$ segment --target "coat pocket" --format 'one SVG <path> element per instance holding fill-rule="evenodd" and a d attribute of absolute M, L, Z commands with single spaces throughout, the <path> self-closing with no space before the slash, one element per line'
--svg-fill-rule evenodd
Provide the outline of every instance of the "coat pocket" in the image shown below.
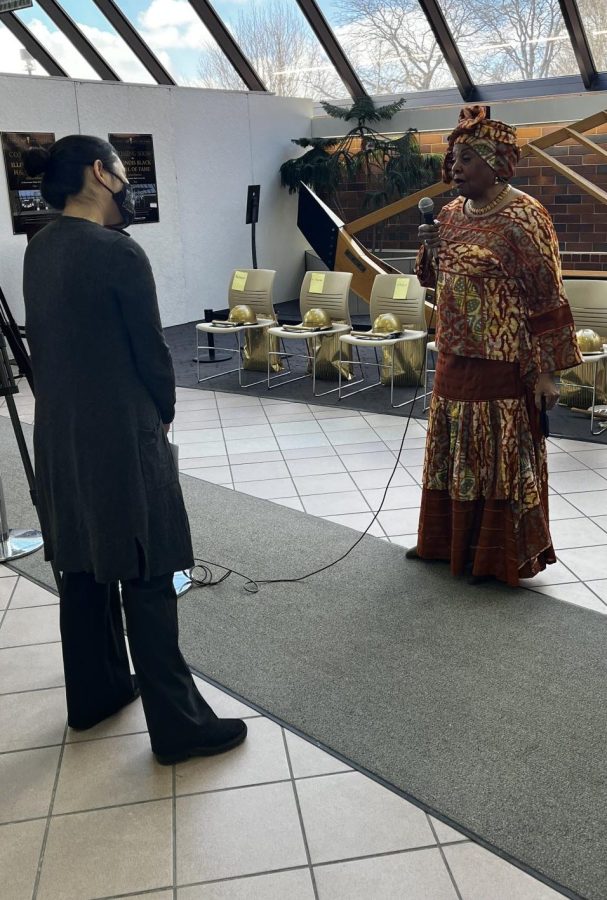
<path fill-rule="evenodd" d="M 178 481 L 178 471 L 166 435 L 162 426 L 151 429 L 139 429 L 139 447 L 142 470 L 145 483 L 148 488 L 158 489 L 173 484 Z"/>

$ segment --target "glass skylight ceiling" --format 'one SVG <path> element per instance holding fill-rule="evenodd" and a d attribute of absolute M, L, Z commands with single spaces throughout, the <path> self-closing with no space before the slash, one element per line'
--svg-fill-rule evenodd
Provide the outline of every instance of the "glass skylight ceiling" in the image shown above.
<path fill-rule="evenodd" d="M 563 20 L 558 0 L 474 0 L 447 0 L 442 6 L 445 17 L 473 80 L 478 84 L 523 81 L 579 73 L 569 36 Z"/>
<path fill-rule="evenodd" d="M 455 83 L 426 18 L 416 0 L 318 0 L 318 4 L 332 28 L 368 93 L 372 95 L 393 94 L 449 87 L 454 87 Z"/>
<path fill-rule="evenodd" d="M 33 59 L 27 51 L 9 31 L 0 19 L 0 66 L 2 71 L 13 74 L 27 74 L 43 76 L 47 74 L 43 68 Z"/>
<path fill-rule="evenodd" d="M 607 71 L 607 2 L 603 0 L 578 0 L 578 5 L 591 51 L 597 68 L 601 71 Z"/>
<path fill-rule="evenodd" d="M 421 91 L 460 90 L 467 100 L 474 95 L 474 86 L 513 84 L 518 96 L 525 97 L 527 83 L 544 84 L 549 95 L 551 78 L 581 75 L 587 88 L 607 89 L 607 69 L 607 0 L 565 0 L 575 42 L 584 41 L 577 19 L 582 23 L 588 47 L 574 52 L 559 0 L 438 0 L 443 19 L 423 0 L 183 0 L 114 0 L 121 11 L 178 85 L 241 90 L 266 88 L 278 95 L 342 100 L 364 88 L 372 96 L 411 94 Z M 155 83 L 126 36 L 117 34 L 94 0 L 56 0 L 122 81 Z M 89 79 L 100 77 L 36 1 L 33 7 L 16 15 L 71 77 Z M 7 26 L 7 16 L 0 16 L 0 71 L 45 75 L 45 67 L 29 56 Z M 229 61 L 229 34 L 245 59 Z M 325 39 L 323 15 L 337 42 Z"/>
<path fill-rule="evenodd" d="M 38 4 L 35 1 L 32 8 L 18 12 L 17 15 L 42 45 L 67 73 L 70 77 L 94 80 L 99 80 L 99 76 L 80 54 L 74 46 Z"/>
<path fill-rule="evenodd" d="M 331 99 L 347 96 L 347 90 L 295 0 L 247 0 L 243 3 L 225 0 L 213 3 L 242 50 L 269 90 L 283 96 Z M 205 52 L 201 61 L 203 80 L 211 76 L 219 68 L 216 54 Z M 223 65 L 229 65 L 224 56 Z"/>

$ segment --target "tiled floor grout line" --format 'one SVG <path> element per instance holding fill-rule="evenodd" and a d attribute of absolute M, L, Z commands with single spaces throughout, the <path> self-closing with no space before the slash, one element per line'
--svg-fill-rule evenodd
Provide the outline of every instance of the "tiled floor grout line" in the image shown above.
<path fill-rule="evenodd" d="M 36 900 L 39 888 L 42 871 L 50 827 L 53 815 L 53 808 L 58 787 L 68 727 L 66 722 L 60 751 L 50 800 L 45 829 L 41 846 L 35 880 L 32 896 L 32 900 Z"/>
<path fill-rule="evenodd" d="M 375 426 L 367 421 L 361 411 L 357 411 L 358 415 L 362 423 L 363 423 L 373 431 L 374 431 L 380 443 L 384 444 L 385 449 L 391 452 L 397 462 L 404 470 L 414 483 L 415 485 L 419 486 L 419 481 L 408 471 L 407 467 L 402 464 L 399 454 L 400 450 L 392 450 L 378 432 Z M 296 493 L 296 497 L 300 502 L 305 513 L 309 515 L 314 515 L 307 512 L 303 498 L 311 495 L 302 495 L 299 490 L 295 481 L 295 477 L 291 472 L 287 461 L 284 456 L 283 450 L 278 443 L 278 436 L 274 434 L 274 439 L 278 445 L 278 451 L 288 472 Z M 330 443 L 335 455 L 339 458 L 346 469 L 346 473 L 351 477 L 351 473 L 348 468 L 347 460 L 339 452 L 339 446 L 334 445 L 331 441 L 331 436 L 323 429 L 322 421 L 316 418 L 315 411 L 309 408 L 309 403 L 307 406 L 307 411 L 311 413 L 314 419 L 320 426 L 322 432 Z M 371 508 L 371 505 L 365 496 L 362 489 L 354 482 L 356 491 L 368 508 L 368 512 L 370 512 L 372 516 L 375 516 L 377 511 Z M 268 418 L 266 406 L 260 402 L 260 406 L 264 413 L 265 418 L 270 430 L 274 433 L 273 424 Z M 226 451 L 228 463 L 232 477 L 232 483 L 235 490 L 239 490 L 236 486 L 237 483 L 234 481 L 231 466 L 238 463 L 233 463 L 232 459 Z M 570 452 L 559 447 L 552 442 L 557 449 L 557 452 L 565 455 L 571 457 L 574 461 L 579 462 Z M 561 564 L 569 571 L 577 582 L 585 584 L 573 571 L 560 560 Z M 375 522 L 381 530 L 383 535 L 392 543 L 391 537 L 386 534 L 377 517 Z M 603 603 L 604 602 L 600 596 L 587 584 L 588 589 Z M 530 590 L 537 593 L 538 591 L 533 587 L 525 585 L 521 585 L 527 590 Z M 406 438 L 406 430 L 409 426 L 406 422 L 401 441 Z M 296 498 L 273 498 L 269 502 L 277 501 L 281 499 L 294 499 Z M 404 416 L 394 416 L 394 418 L 400 422 L 403 420 Z M 564 495 L 561 494 L 553 488 L 554 494 L 561 497 Z M 578 509 L 578 511 L 582 513 L 586 519 L 592 518 Z M 328 516 L 318 516 L 318 518 L 324 519 L 328 519 Z M 386 490 L 387 485 L 385 485 L 378 490 Z M 340 418 L 336 416 L 337 417 L 331 417 L 326 421 L 331 421 L 335 418 Z M 354 418 L 354 416 L 346 416 L 343 418 Z M 416 418 L 411 420 L 417 423 Z M 360 529 L 352 529 L 358 531 L 360 534 Z M 303 408 L 307 404 L 301 404 Z M 402 447 L 402 451 L 408 448 Z M 578 471 L 583 471 L 583 469 L 579 469 Z M 363 512 L 362 515 L 368 514 Z M 564 550 L 568 548 L 560 548 Z M 550 585 L 546 585 L 546 587 L 550 587 Z M 585 468 L 584 464 L 580 463 Z M 589 471 L 595 471 L 590 469 Z M 353 512 L 351 515 L 355 515 Z M 382 536 L 376 535 L 378 537 Z"/>
<path fill-rule="evenodd" d="M 176 765 L 172 765 L 171 779 L 172 785 L 171 823 L 172 831 L 172 865 L 173 887 L 172 892 L 173 896 L 173 900 L 177 900 L 177 803 L 176 780 Z"/>
<path fill-rule="evenodd" d="M 100 809 L 115 808 L 114 806 L 110 807 L 95 807 L 90 810 L 79 810 L 68 813 L 59 813 L 53 815 L 52 810 L 55 801 L 55 797 L 62 764 L 64 751 L 67 744 L 66 738 L 66 734 L 65 730 L 62 744 L 48 745 L 50 747 L 61 747 L 52 798 L 47 817 L 36 817 L 29 820 L 17 820 L 13 823 L 2 823 L 8 825 L 26 821 L 42 821 L 46 818 L 47 823 L 41 851 L 34 895 L 34 899 L 38 890 L 41 869 L 40 867 L 43 861 L 43 850 L 46 846 L 47 839 L 50 826 L 50 820 L 54 817 L 76 814 L 82 812 L 94 812 Z M 318 866 L 330 866 L 345 862 L 352 862 L 358 859 L 372 859 L 383 856 L 389 856 L 413 852 L 418 850 L 429 849 L 425 847 L 417 847 L 394 851 L 390 851 L 386 853 L 376 853 L 370 854 L 360 857 L 354 857 L 341 860 L 333 860 L 316 864 Z M 239 790 L 248 787 L 258 787 L 266 784 L 283 783 L 287 782 L 282 780 L 277 782 L 262 782 L 244 786 L 240 785 L 233 787 L 217 789 L 210 791 L 194 792 L 190 794 L 179 795 L 181 796 L 195 796 L 198 794 L 215 793 L 224 791 Z M 270 870 L 266 873 L 251 873 L 241 876 L 237 876 L 233 879 L 217 879 L 207 882 L 197 882 L 192 884 L 206 884 L 217 883 L 230 880 L 237 880 L 263 874 L 272 874 L 278 871 L 287 871 L 304 869 L 307 867 L 299 866 L 281 870 Z M 169 886 L 146 891 L 137 891 L 126 894 L 112 894 L 110 898 L 137 896 L 141 894 L 149 894 L 152 896 L 164 890 L 170 890 Z M 174 867 L 173 872 L 174 876 L 173 883 L 173 896 L 176 896 L 177 889 L 176 866 L 176 845 L 174 839 L 173 850 L 173 863 Z M 176 787 L 176 770 L 174 766 L 172 778 L 173 784 L 171 797 L 174 809 L 176 809 L 177 798 Z M 561 559 L 560 561 L 562 566 L 569 572 L 570 572 L 576 583 L 584 584 L 594 593 L 587 582 L 582 581 Z M 314 776 L 304 776 L 299 779 L 294 778 L 291 770 L 291 776 L 290 781 L 297 796 L 296 782 L 299 780 L 324 777 L 322 775 Z M 94 741 L 103 740 L 109 738 L 114 738 L 118 739 L 126 735 L 110 735 L 97 738 L 86 739 L 85 741 L 70 742 L 72 746 L 78 743 L 83 743 L 87 740 Z M 27 645 L 17 645 L 13 648 L 0 648 L 0 649 L 21 649 L 22 646 L 43 646 L 48 644 L 59 643 L 56 641 L 46 641 Z M 13 588 L 9 602 L 3 616 L 0 620 L 0 627 L 4 619 L 6 614 L 9 610 L 19 580 L 19 576 Z M 55 604 L 41 604 L 30 607 L 16 607 L 16 609 L 38 609 L 48 605 L 57 605 Z M 339 454 L 339 448 L 331 445 L 335 456 L 342 460 L 347 470 L 347 464 Z M 437 837 L 437 845 L 450 873 L 448 864 L 442 850 L 442 845 Z M 155 802 L 165 798 L 153 798 L 152 800 L 146 801 L 136 801 L 135 804 L 150 802 Z M 34 689 L 36 691 L 57 689 L 62 686 L 59 685 L 54 688 L 49 687 Z M 32 749 L 38 749 L 28 747 L 21 750 L 5 751 L 9 753 L 21 752 Z M 446 841 L 445 844 L 455 844 L 464 843 L 467 841 L 464 840 L 460 841 Z M 10 693 L 21 694 L 28 693 L 28 691 L 14 691 L 4 695 L 9 697 Z M 285 750 L 288 756 L 288 751 L 284 729 L 283 732 L 283 740 L 285 743 Z M 298 497 L 300 497 L 293 475 L 291 476 Z M 593 518 L 578 510 L 587 521 Z M 132 803 L 118 804 L 119 807 L 136 805 Z M 340 773 L 326 773 L 327 777 L 336 774 L 349 774 L 346 772 Z M 309 864 L 307 868 L 313 871 L 314 867 L 309 859 Z M 230 459 L 226 446 L 226 457 L 230 466 Z M 176 825 L 176 813 L 174 813 L 173 820 L 174 829 Z M 282 459 L 286 463 L 281 447 L 279 448 Z M 557 491 L 553 491 L 556 496 L 564 496 Z M 559 449 L 558 452 L 570 455 L 567 451 L 563 451 Z M 542 585 L 543 588 L 550 589 L 551 585 Z M 386 442 L 380 439 L 383 444 L 390 450 Z M 358 492 L 362 495 L 362 490 L 356 485 Z M 391 451 L 396 458 L 397 451 Z M 600 525 L 598 525 L 605 532 L 607 530 Z M 411 476 L 414 482 L 418 484 L 415 478 Z M 572 506 L 576 509 L 578 509 L 573 502 Z M 529 590 L 536 590 L 532 587 L 528 587 Z M 409 474 L 407 469 L 403 466 L 403 469 Z M 601 598 L 596 595 L 601 602 L 604 603 Z M 135 734 L 139 734 L 143 732 L 132 732 Z M 458 896 L 461 900 L 461 896 L 458 890 Z M 179 885 L 180 888 L 188 885 Z M 434 827 L 432 830 L 436 837 Z M 591 468 L 588 471 L 596 471 Z M 288 465 L 286 470 L 290 471 Z M 574 471 L 583 471 L 581 470 L 571 470 Z M 320 515 L 319 518 L 325 518 Z M 108 896 L 107 900 L 111 900 Z"/>
<path fill-rule="evenodd" d="M 281 727 L 281 732 L 290 778 L 290 782 L 292 789 L 300 826 L 302 839 L 305 851 L 310 877 L 312 884 L 315 900 L 319 900 L 318 888 L 311 857 L 307 835 L 298 792 L 295 780 L 285 729 Z"/>
<path fill-rule="evenodd" d="M 5 609 L 0 612 L 0 629 L 1 629 L 7 614 L 10 607 L 10 604 L 14 596 L 18 586 L 21 576 L 17 576 L 14 584 L 7 601 L 7 605 Z"/>
<path fill-rule="evenodd" d="M 13 691 L 0 691 L 0 696 L 7 696 L 42 692 L 46 690 L 56 690 L 65 686 L 64 682 L 54 685 L 46 685 L 42 687 L 33 688 Z M 16 649 L 14 648 L 0 648 L 0 654 L 5 649 Z"/>
<path fill-rule="evenodd" d="M 430 828 L 436 840 L 437 847 L 450 879 L 457 896 L 457 900 L 463 900 L 460 890 L 445 854 L 443 850 L 442 845 L 435 827 L 429 814 L 426 812 L 426 817 Z"/>

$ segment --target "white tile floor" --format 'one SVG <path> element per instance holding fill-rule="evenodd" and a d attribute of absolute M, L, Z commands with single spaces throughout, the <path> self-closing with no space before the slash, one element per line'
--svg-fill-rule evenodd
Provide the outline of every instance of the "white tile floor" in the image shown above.
<path fill-rule="evenodd" d="M 56 597 L 0 565 L 0 863 L 6 900 L 77 900 L 148 896 L 164 900 L 421 900 L 544 900 L 561 896 L 337 760 L 205 682 L 200 686 L 220 715 L 243 715 L 251 732 L 244 745 L 226 756 L 162 769 L 151 758 L 139 701 L 91 732 L 73 734 L 66 726 Z M 243 396 L 179 389 L 176 436 L 181 452 L 181 468 L 189 474 L 336 521 L 358 531 L 366 527 L 379 503 L 396 459 L 404 422 L 389 416 Z M 550 443 L 552 531 L 560 562 L 529 584 L 530 589 L 607 614 L 607 451 L 593 444 L 553 439 Z M 404 546 L 415 543 L 425 423 L 411 422 L 405 443 L 405 450 L 373 534 Z M 24 422 L 33 419 L 33 401 L 25 390 L 16 399 Z"/>

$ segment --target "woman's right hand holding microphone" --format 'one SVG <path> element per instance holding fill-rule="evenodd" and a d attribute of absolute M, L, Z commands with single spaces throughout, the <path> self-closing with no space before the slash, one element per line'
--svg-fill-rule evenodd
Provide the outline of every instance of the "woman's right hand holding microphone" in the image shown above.
<path fill-rule="evenodd" d="M 419 226 L 418 231 L 419 240 L 423 242 L 429 249 L 435 252 L 438 251 L 440 244 L 440 230 L 438 221 L 435 220 L 433 224 L 423 224 Z"/>

